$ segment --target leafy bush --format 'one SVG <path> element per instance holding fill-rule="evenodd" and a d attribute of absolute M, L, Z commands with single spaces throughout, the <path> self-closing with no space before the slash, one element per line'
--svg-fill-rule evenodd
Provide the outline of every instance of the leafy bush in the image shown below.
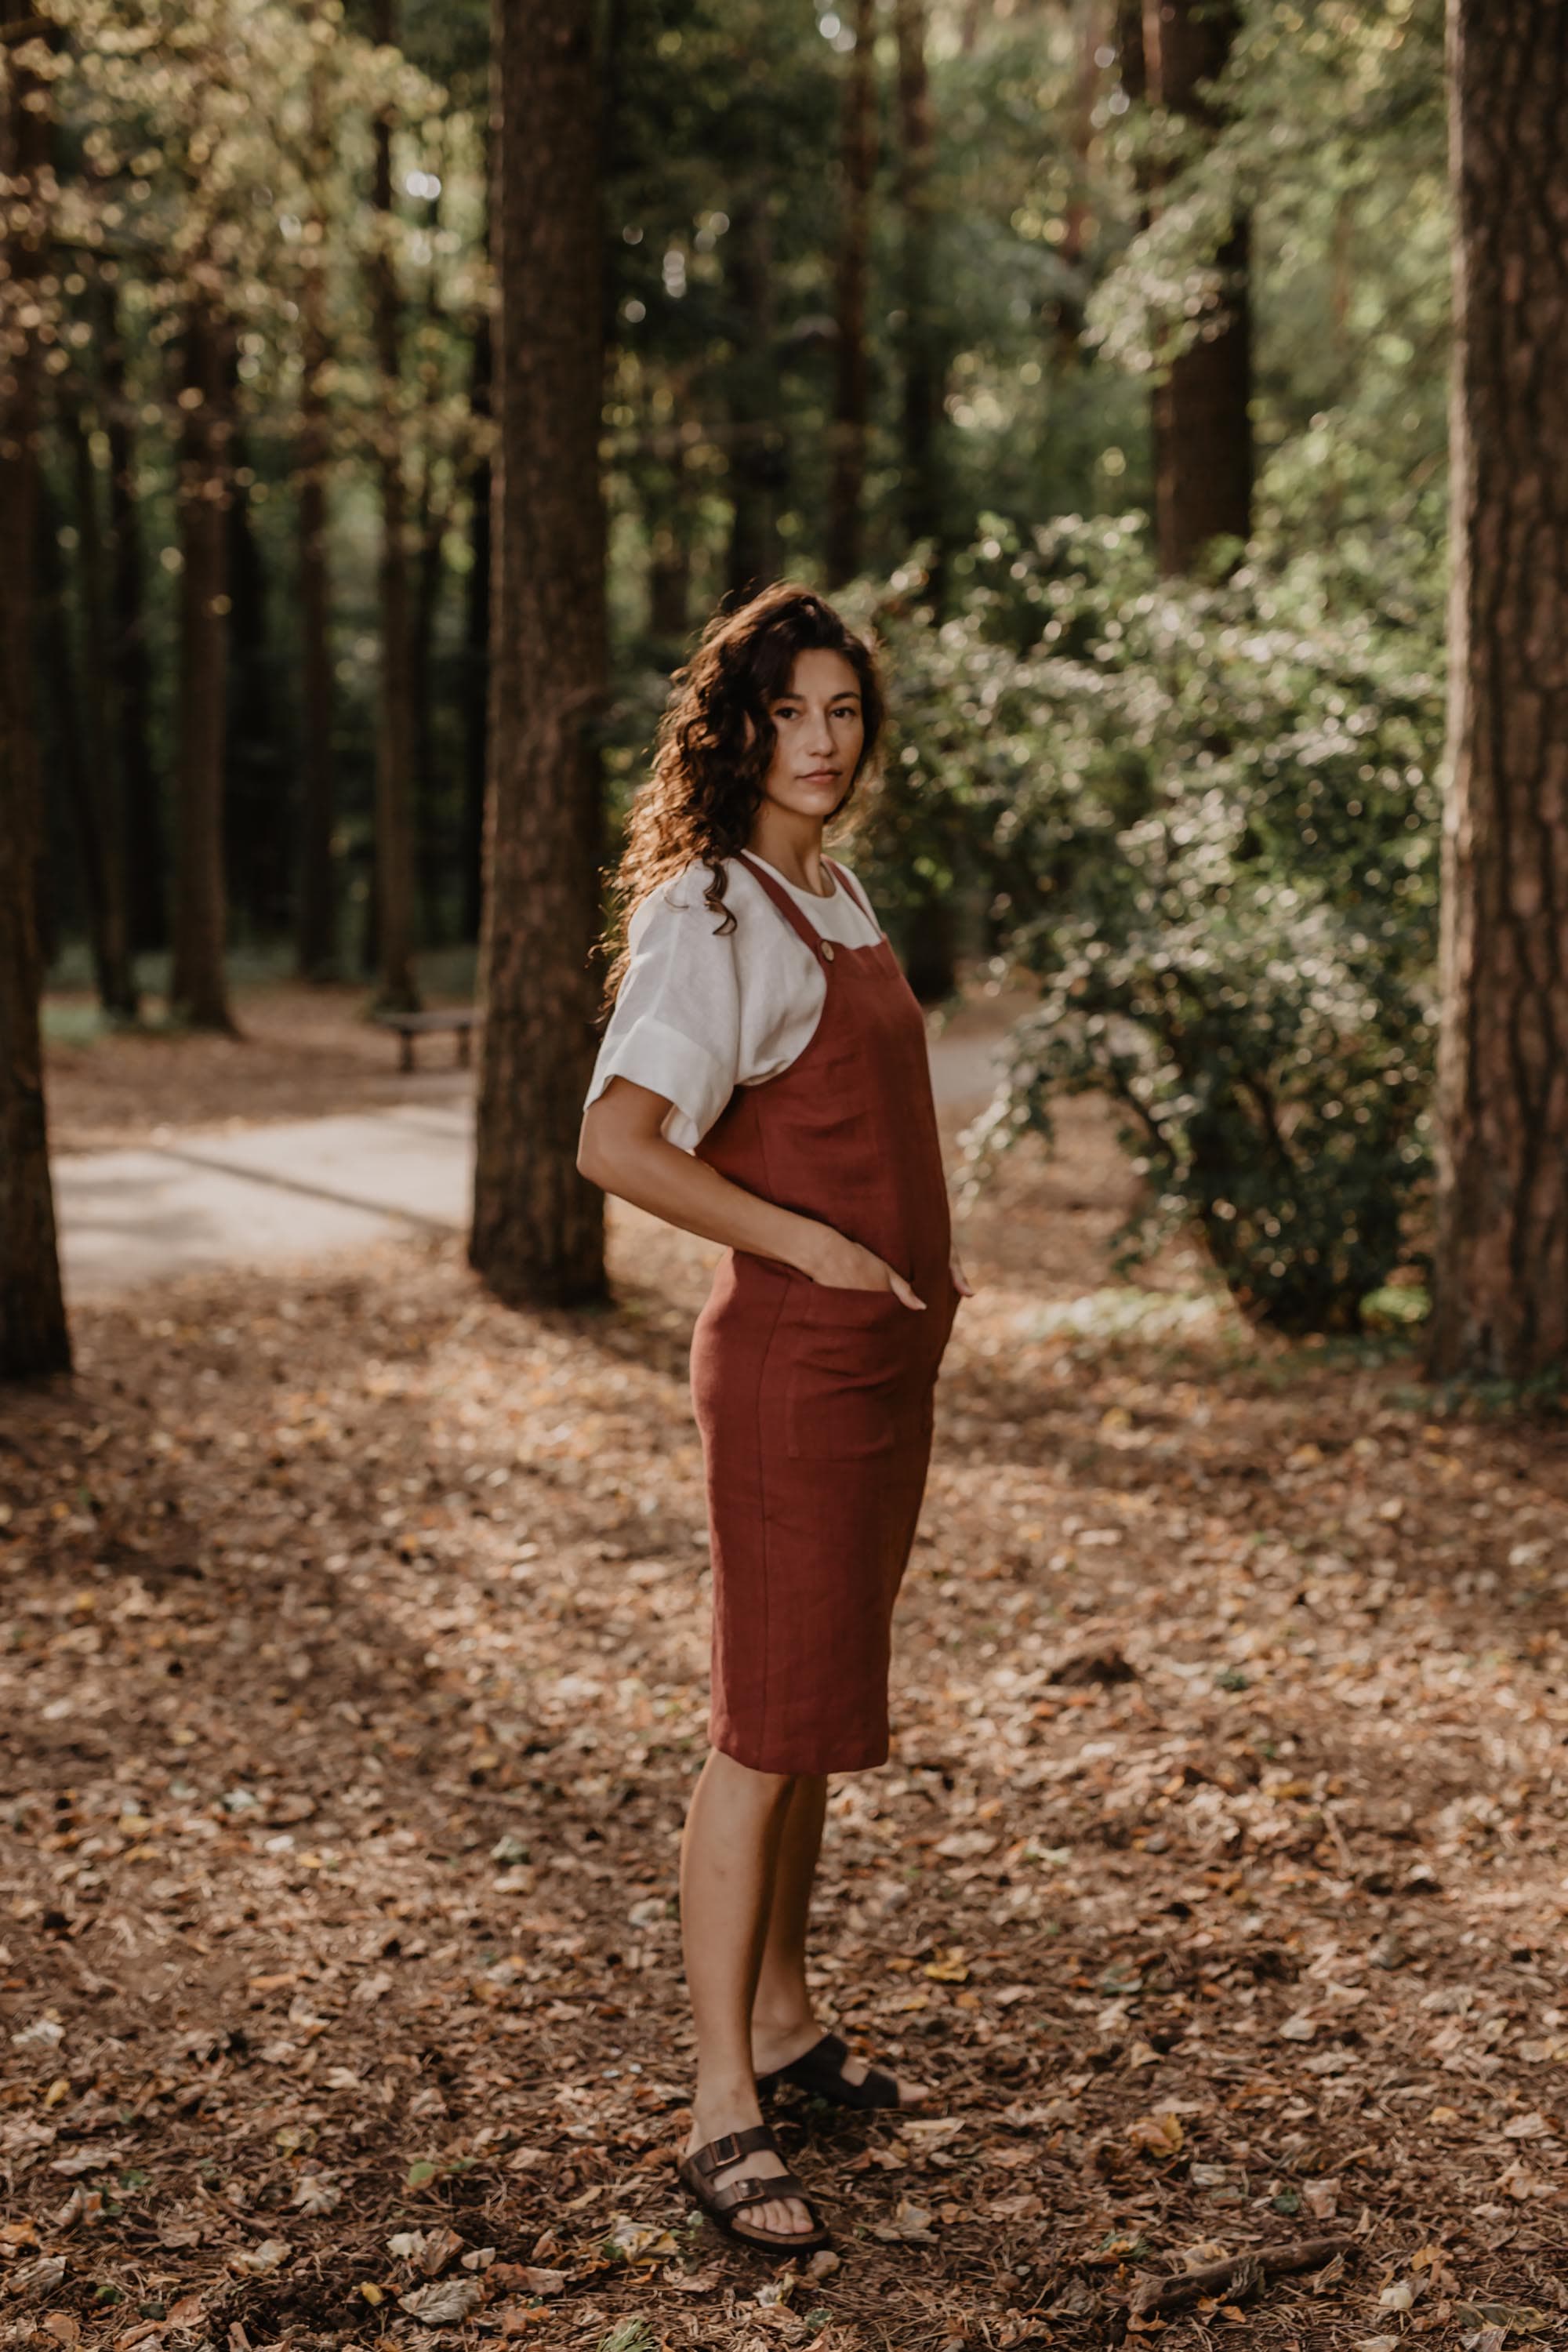
<path fill-rule="evenodd" d="M 971 1139 L 977 1160 L 1030 1128 L 1049 1132 L 1052 1097 L 1096 1088 L 1114 1101 L 1148 1191 L 1124 1240 L 1124 1263 L 1147 1255 L 1175 1222 L 1194 1219 L 1237 1300 L 1256 1318 L 1291 1332 L 1351 1328 L 1363 1297 L 1419 1255 L 1409 1214 L 1428 1171 L 1426 1113 L 1436 1014 L 1430 990 L 1436 897 L 1440 613 L 1436 584 L 1414 542 L 1339 551 L 1335 560 L 1253 561 L 1219 585 L 1157 578 L 1140 519 L 1059 523 L 1020 548 L 996 526 L 976 554 L 963 616 L 939 625 L 909 604 L 910 579 L 896 579 L 874 617 L 889 645 L 899 709 L 885 787 L 868 798 L 857 852 L 893 877 L 910 858 L 986 877 L 998 950 L 1038 977 L 1039 1005 L 1014 1034 L 1009 1079 Z"/>

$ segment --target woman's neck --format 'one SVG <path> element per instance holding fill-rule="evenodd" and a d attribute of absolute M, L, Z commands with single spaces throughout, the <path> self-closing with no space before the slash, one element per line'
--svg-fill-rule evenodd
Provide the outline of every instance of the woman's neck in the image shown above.
<path fill-rule="evenodd" d="M 821 820 L 795 818 L 781 823 L 765 809 L 753 827 L 748 848 L 795 887 L 821 898 L 835 896 L 836 886 L 823 856 Z"/>

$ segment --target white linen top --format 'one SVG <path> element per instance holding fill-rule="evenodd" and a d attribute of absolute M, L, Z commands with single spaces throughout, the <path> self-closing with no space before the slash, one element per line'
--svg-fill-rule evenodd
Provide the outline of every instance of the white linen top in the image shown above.
<path fill-rule="evenodd" d="M 726 905 L 736 919 L 733 929 L 719 933 L 720 918 L 701 899 L 711 869 L 698 860 L 640 901 L 628 924 L 631 959 L 600 1045 L 584 1110 L 618 1075 L 669 1098 L 672 1106 L 661 1127 L 665 1139 L 689 1152 L 714 1124 L 737 1085 L 754 1085 L 787 1068 L 809 1043 L 821 1014 L 827 987 L 822 964 L 785 920 L 755 876 L 738 859 L 729 859 Z M 881 933 L 849 890 L 837 881 L 832 897 L 819 897 L 791 883 L 768 861 L 759 858 L 800 907 L 821 937 L 854 948 L 874 945 Z"/>

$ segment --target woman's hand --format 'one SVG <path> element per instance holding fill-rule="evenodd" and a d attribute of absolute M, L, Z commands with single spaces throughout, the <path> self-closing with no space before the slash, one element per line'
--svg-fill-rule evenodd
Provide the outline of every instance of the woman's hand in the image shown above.
<path fill-rule="evenodd" d="M 908 1308 L 923 1310 L 925 1304 L 901 1275 L 873 1253 L 827 1225 L 816 1225 L 810 1234 L 808 1246 L 795 1261 L 800 1270 L 825 1286 L 868 1291 L 890 1290 Z"/>
<path fill-rule="evenodd" d="M 963 1268 L 955 1247 L 950 1254 L 950 1274 L 954 1286 L 962 1297 L 971 1297 L 975 1294 Z"/>

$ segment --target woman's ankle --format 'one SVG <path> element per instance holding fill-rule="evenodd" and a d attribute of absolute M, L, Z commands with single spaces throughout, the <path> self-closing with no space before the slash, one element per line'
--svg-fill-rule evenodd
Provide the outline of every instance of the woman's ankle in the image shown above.
<path fill-rule="evenodd" d="M 751 2025 L 753 2041 L 760 2036 L 772 2040 L 784 2039 L 815 2024 L 815 2016 L 810 1996 L 804 1987 L 783 1989 L 769 1995 L 760 1989 L 752 2010 Z"/>

